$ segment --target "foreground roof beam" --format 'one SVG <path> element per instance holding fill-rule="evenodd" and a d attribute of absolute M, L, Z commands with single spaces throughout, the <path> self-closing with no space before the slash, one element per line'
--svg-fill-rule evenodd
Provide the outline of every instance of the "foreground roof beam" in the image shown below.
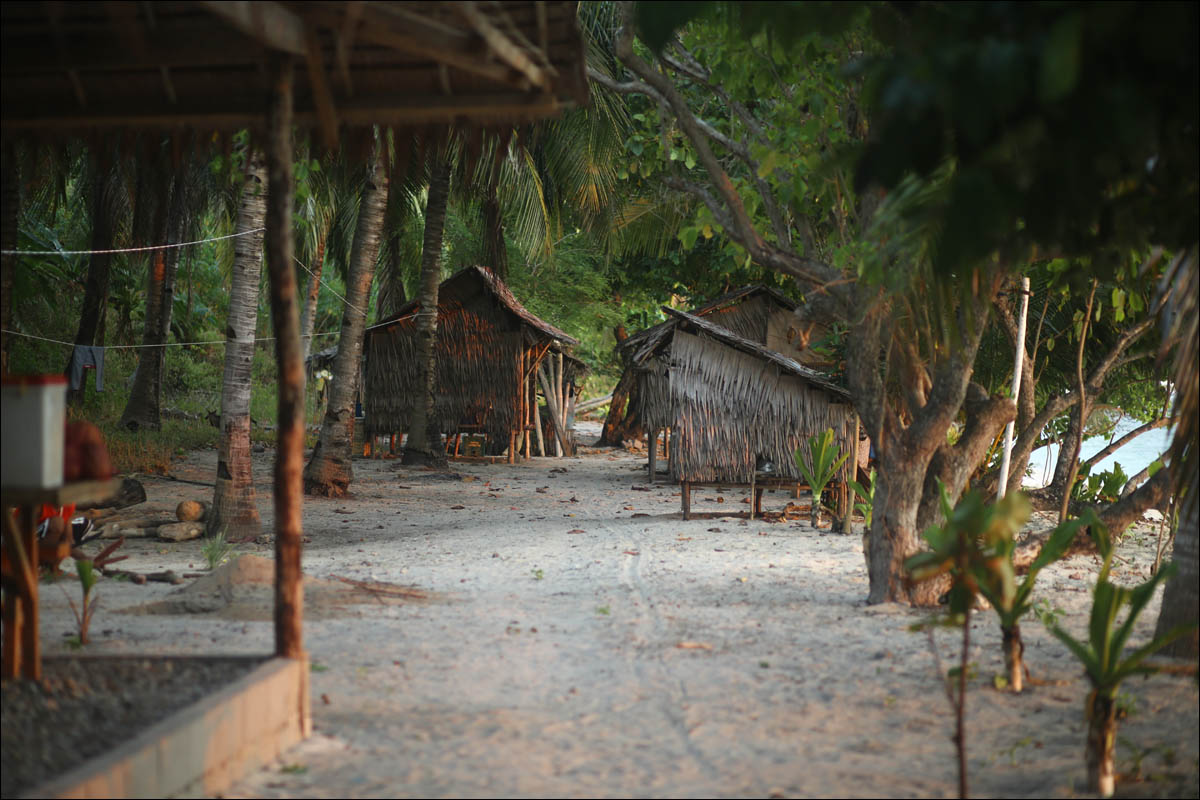
<path fill-rule="evenodd" d="M 492 23 L 473 0 L 464 2 L 453 4 L 454 9 L 484 40 L 493 53 L 510 66 L 525 76 L 531 84 L 543 89 L 548 89 L 550 84 L 550 74 L 540 66 L 512 39 Z"/>
<path fill-rule="evenodd" d="M 214 14 L 226 20 L 237 29 L 261 42 L 269 48 L 295 55 L 307 56 L 307 40 L 303 20 L 277 2 L 247 2 L 243 0 L 202 0 L 201 4 Z"/>

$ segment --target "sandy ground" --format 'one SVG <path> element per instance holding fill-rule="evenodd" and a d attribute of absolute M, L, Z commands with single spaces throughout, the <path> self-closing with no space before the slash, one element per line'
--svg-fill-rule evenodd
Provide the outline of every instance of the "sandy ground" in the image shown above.
<path fill-rule="evenodd" d="M 536 459 L 515 466 L 454 463 L 455 478 L 401 467 L 394 461 L 357 461 L 353 498 L 305 500 L 306 574 L 417 586 L 435 594 L 433 600 L 342 607 L 306 621 L 306 645 L 311 657 L 315 735 L 274 765 L 244 779 L 229 796 L 308 797 L 472 797 L 953 796 L 957 789 L 951 716 L 925 635 L 908 631 L 925 613 L 894 605 L 866 607 L 867 582 L 860 537 L 812 529 L 806 523 L 747 521 L 741 492 L 700 491 L 693 508 L 711 515 L 683 522 L 675 487 L 648 484 L 641 456 L 603 451 L 572 459 Z M 990 687 L 1003 665 L 995 617 L 989 611 L 975 618 L 971 658 L 976 668 L 967 704 L 971 792 L 981 796 L 1039 797 L 1083 794 L 1084 699 L 1089 687 L 1076 661 L 1035 619 L 1025 625 L 1028 664 L 1041 683 L 1017 697 Z M 1197 797 L 1200 702 L 1195 679 L 1158 676 L 1127 681 L 1118 749 L 1119 795 Z M 102 604 L 94 625 L 94 652 L 251 653 L 271 650 L 271 623 L 219 614 L 131 615 L 120 610 L 167 599 L 181 588 L 105 580 L 97 588 Z M 1043 572 L 1037 593 L 1059 609 L 1067 627 L 1082 637 L 1097 558 L 1078 555 Z M 204 571 L 200 544 L 127 543 L 131 570 Z M 1116 577 L 1133 582 L 1147 578 L 1157 527 L 1141 526 L 1124 539 Z M 44 585 L 42 629 L 47 651 L 61 651 L 74 626 L 63 590 Z M 208 496 L 210 488 L 148 479 L 148 509 L 172 509 L 181 498 Z M 175 475 L 204 482 L 215 470 L 215 452 L 199 452 L 176 464 Z M 256 456 L 260 509 L 270 525 L 270 452 Z M 936 639 L 945 668 L 954 659 L 957 637 L 947 630 Z M 1157 615 L 1157 599 L 1142 616 L 1133 644 L 1147 640 Z M 239 552 L 270 556 L 269 544 L 249 544 Z M 765 507 L 780 509 L 790 498 L 767 494 Z"/>

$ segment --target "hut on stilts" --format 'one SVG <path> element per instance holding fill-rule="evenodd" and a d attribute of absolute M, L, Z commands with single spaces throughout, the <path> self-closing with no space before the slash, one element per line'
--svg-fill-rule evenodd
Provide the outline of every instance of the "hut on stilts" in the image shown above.
<path fill-rule="evenodd" d="M 565 352 L 578 341 L 526 310 L 507 287 L 490 269 L 477 266 L 463 269 L 439 285 L 434 411 L 429 430 L 445 434 L 448 456 L 481 455 L 480 446 L 493 453 L 506 452 L 510 464 L 520 452 L 526 459 L 536 451 L 538 455 L 573 455 L 574 449 L 567 421 L 586 366 Z M 395 448 L 395 433 L 407 430 L 413 410 L 419 401 L 416 316 L 419 305 L 413 300 L 391 317 L 369 328 L 365 340 L 364 425 L 367 437 L 391 436 Z M 537 398 L 539 389 L 546 402 L 549 430 L 544 427 Z M 462 449 L 462 435 L 468 435 L 466 451 Z"/>
<path fill-rule="evenodd" d="M 642 366 L 642 411 L 646 424 L 653 429 L 669 428 L 669 479 L 680 484 L 683 518 L 690 516 L 692 488 L 704 486 L 750 486 L 752 516 L 760 512 L 762 491 L 767 487 L 795 487 L 803 481 L 793 455 L 809 437 L 832 427 L 839 451 L 853 453 L 859 430 L 848 392 L 814 369 L 698 315 L 665 308 L 673 323 L 645 342 L 634 360 Z M 839 495 L 851 477 L 848 463 L 837 479 Z M 651 471 L 656 467 L 651 449 Z"/>
<path fill-rule="evenodd" d="M 773 288 L 759 284 L 742 287 L 691 310 L 689 314 L 726 329 L 740 337 L 819 371 L 833 363 L 811 346 L 825 337 L 825 326 L 813 324 L 802 325 L 795 315 L 797 303 Z M 660 441 L 663 455 L 670 458 L 670 433 L 674 415 L 667 393 L 665 380 L 667 368 L 664 345 L 680 323 L 680 317 L 670 316 L 666 321 L 630 336 L 621 345 L 623 357 L 633 380 L 629 410 L 646 430 L 649 456 L 649 474 L 651 482 L 655 481 Z"/>

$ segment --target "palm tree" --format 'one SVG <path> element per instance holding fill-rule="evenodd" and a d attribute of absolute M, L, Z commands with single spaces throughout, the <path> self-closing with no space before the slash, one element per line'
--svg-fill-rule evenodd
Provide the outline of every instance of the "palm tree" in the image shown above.
<path fill-rule="evenodd" d="M 353 436 L 354 402 L 357 393 L 363 342 L 371 286 L 378 256 L 389 189 L 386 151 L 388 139 L 380 133 L 373 158 L 366 171 L 350 260 L 350 271 L 338 349 L 333 366 L 333 376 L 328 405 L 318 441 L 304 474 L 304 492 L 339 497 L 345 494 L 353 476 L 350 457 Z"/>
<path fill-rule="evenodd" d="M 181 248 L 173 247 L 153 251 L 148 259 L 146 305 L 142 347 L 133 386 L 119 424 L 122 428 L 156 430 L 161 429 L 160 404 L 165 355 L 174 303 L 174 286 Z M 196 168 L 192 159 L 187 159 L 176 169 L 174 175 L 163 169 L 158 187 L 159 205 L 153 232 L 157 244 L 177 243 L 183 240 L 188 219 L 193 217 L 195 196 Z"/>
<path fill-rule="evenodd" d="M 1198 552 L 1200 477 L 1199 431 L 1200 417 L 1200 353 L 1198 347 L 1200 311 L 1197 298 L 1200 287 L 1197 259 L 1197 246 L 1193 245 L 1187 252 L 1180 254 L 1163 279 L 1163 286 L 1174 286 L 1170 308 L 1164 315 L 1167 329 L 1163 352 L 1173 345 L 1176 349 L 1174 360 L 1176 399 L 1174 411 L 1176 430 L 1171 449 L 1171 469 L 1176 491 L 1176 502 L 1181 503 L 1179 527 L 1176 534 L 1173 555 L 1178 571 L 1166 584 L 1155 636 L 1160 636 L 1180 624 L 1196 624 L 1200 615 Z M 1177 640 L 1164 650 L 1166 654 L 1196 659 L 1199 653 L 1197 631 L 1194 627 L 1191 635 Z"/>
<path fill-rule="evenodd" d="M 267 191 L 265 162 L 260 153 L 250 153 L 246 170 L 237 221 L 237 233 L 231 283 L 221 407 L 221 434 L 213 502 L 208 521 L 209 534 L 224 531 L 229 539 L 251 539 L 258 531 L 260 523 L 252 474 L 250 428 L 251 371 L 256 331 Z"/>
<path fill-rule="evenodd" d="M 433 412 L 436 369 L 435 350 L 437 330 L 438 286 L 441 280 L 441 254 L 452 163 L 449 142 L 445 140 L 437 145 L 431 160 L 419 289 L 417 298 L 419 305 L 416 324 L 418 339 L 419 380 L 424 388 L 424 402 L 413 408 L 402 460 L 403 464 L 441 464 L 446 458 L 432 438 L 437 432 L 428 430 Z"/>
<path fill-rule="evenodd" d="M 103 313 L 107 302 L 113 254 L 109 252 L 114 246 L 120 218 L 127 200 L 119 165 L 112 142 L 106 141 L 100 143 L 90 154 L 87 181 L 91 191 L 90 214 L 91 231 L 89 249 L 94 251 L 90 256 L 81 315 L 74 342 L 76 346 L 92 346 L 103 344 L 101 333 Z M 82 387 L 78 390 L 68 392 L 68 400 L 77 403 L 83 399 Z"/>

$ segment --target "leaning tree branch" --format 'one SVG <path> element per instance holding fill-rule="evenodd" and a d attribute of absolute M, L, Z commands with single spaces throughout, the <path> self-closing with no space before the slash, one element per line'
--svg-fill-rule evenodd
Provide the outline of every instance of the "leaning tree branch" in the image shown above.
<path fill-rule="evenodd" d="M 712 151 L 708 136 L 683 97 L 667 77 L 653 68 L 633 52 L 633 5 L 625 2 L 621 7 L 623 20 L 615 41 L 615 50 L 620 61 L 638 77 L 655 89 L 666 101 L 695 150 L 701 164 L 708 174 L 720 198 L 728 209 L 731 226 L 725 229 L 725 233 L 748 250 L 752 258 L 767 267 L 799 279 L 818 292 L 832 291 L 844 296 L 844 305 L 851 306 L 851 298 L 840 288 L 829 289 L 825 287 L 841 276 L 837 270 L 818 260 L 802 256 L 767 242 L 756 229 L 732 181 Z"/>

